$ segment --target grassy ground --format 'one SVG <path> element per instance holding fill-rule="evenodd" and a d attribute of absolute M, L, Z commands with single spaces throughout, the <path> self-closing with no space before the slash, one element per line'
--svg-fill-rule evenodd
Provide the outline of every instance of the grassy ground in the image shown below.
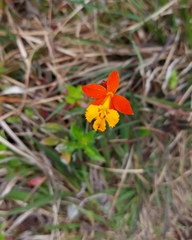
<path fill-rule="evenodd" d="M 1 0 L 0 5 L 0 126 L 0 240 L 21 239 L 25 240 L 70 239 L 107 239 L 111 240 L 142 239 L 192 239 L 192 196 L 191 192 L 192 168 L 192 131 L 191 127 L 192 57 L 192 28 L 191 23 L 192 3 L 186 0 L 176 1 L 156 0 L 152 1 L 132 0 L 81 0 L 67 1 L 51 0 L 47 1 Z M 87 123 L 84 116 L 85 110 L 90 101 L 81 91 L 81 86 L 91 82 L 100 83 L 115 68 L 122 78 L 118 92 L 129 99 L 135 112 L 133 116 L 121 115 L 120 121 L 116 127 L 103 133 L 92 131 L 92 124 Z"/>

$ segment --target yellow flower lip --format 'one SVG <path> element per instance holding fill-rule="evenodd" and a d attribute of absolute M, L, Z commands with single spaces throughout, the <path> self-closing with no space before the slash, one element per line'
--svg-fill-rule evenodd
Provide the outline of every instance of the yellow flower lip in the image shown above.
<path fill-rule="evenodd" d="M 91 122 L 94 118 L 95 120 L 95 121 L 93 125 L 94 130 L 105 131 L 106 129 L 106 122 L 107 122 L 109 126 L 113 128 L 118 122 L 119 120 L 119 115 L 117 111 L 113 109 L 110 109 L 111 97 L 112 99 L 113 93 L 109 91 L 102 105 L 92 105 L 92 104 L 88 107 L 85 115 L 88 122 Z"/>
<path fill-rule="evenodd" d="M 85 116 L 87 121 L 90 122 L 94 119 L 95 119 L 95 121 L 93 125 L 94 130 L 104 131 L 106 130 L 106 122 L 108 123 L 109 127 L 115 127 L 119 120 L 119 115 L 117 111 L 112 109 L 107 108 L 105 105 L 106 101 L 103 105 L 99 105 L 99 106 L 91 104 L 87 109 Z M 108 100 L 109 99 L 105 100 L 108 101 Z"/>

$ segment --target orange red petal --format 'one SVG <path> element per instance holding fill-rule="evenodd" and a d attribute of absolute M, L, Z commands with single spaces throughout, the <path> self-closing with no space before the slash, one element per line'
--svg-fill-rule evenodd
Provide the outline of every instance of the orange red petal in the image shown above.
<path fill-rule="evenodd" d="M 119 85 L 120 78 L 118 72 L 115 70 L 109 74 L 107 82 L 107 91 L 109 92 L 113 92 L 114 94 L 117 90 Z"/>
<path fill-rule="evenodd" d="M 98 84 L 93 84 L 95 83 L 83 86 L 82 87 L 83 92 L 89 97 L 95 98 L 98 99 L 96 98 L 101 98 L 106 96 L 107 90 L 102 86 Z"/>
<path fill-rule="evenodd" d="M 115 108 L 111 99 L 110 105 L 110 109 L 116 110 L 115 109 Z"/>
<path fill-rule="evenodd" d="M 94 105 L 102 105 L 103 101 L 104 103 L 105 97 L 101 98 L 99 98 L 94 100 L 91 104 Z"/>
<path fill-rule="evenodd" d="M 113 102 L 114 109 L 124 114 L 128 114 L 132 115 L 134 114 L 132 109 L 131 106 L 130 102 L 124 97 L 119 95 L 115 94 L 112 99 L 112 104 Z"/>

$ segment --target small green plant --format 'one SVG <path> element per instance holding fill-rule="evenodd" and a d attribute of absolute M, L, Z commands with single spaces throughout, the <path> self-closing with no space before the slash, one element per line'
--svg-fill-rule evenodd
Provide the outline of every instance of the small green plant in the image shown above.
<path fill-rule="evenodd" d="M 6 240 L 4 234 L 2 233 L 0 233 L 0 240 Z"/>
<path fill-rule="evenodd" d="M 68 91 L 68 96 L 65 98 L 67 103 L 72 104 L 78 103 L 81 98 L 82 100 L 82 91 L 81 86 L 73 87 L 75 86 L 67 85 L 66 87 Z"/>
<path fill-rule="evenodd" d="M 0 153 L 2 151 L 6 151 L 7 150 L 7 146 L 0 142 Z M 3 130 L 0 131 L 0 136 L 5 139 L 6 139 L 6 138 L 5 134 Z M 6 157 L 6 155 L 4 154 L 0 154 L 0 159 L 2 159 Z"/>
<path fill-rule="evenodd" d="M 66 140 L 64 140 L 58 145 L 59 147 L 59 151 L 63 154 L 65 153 L 72 154 L 75 152 L 79 153 L 80 157 L 82 155 L 82 151 L 84 151 L 87 156 L 92 159 L 98 161 L 104 161 L 104 159 L 95 147 L 94 148 L 95 131 L 91 131 L 87 133 L 83 133 L 85 132 L 79 127 L 73 124 L 72 123 L 70 130 L 70 139 Z"/>
<path fill-rule="evenodd" d="M 174 89 L 177 85 L 179 80 L 178 77 L 177 71 L 176 70 L 172 70 L 170 79 L 169 84 L 169 88 L 170 90 Z"/>
<path fill-rule="evenodd" d="M 83 133 L 85 132 L 79 127 L 73 124 L 72 123 L 70 130 L 70 135 L 72 140 L 69 145 L 74 146 L 74 150 L 80 149 L 85 151 L 86 155 L 91 158 L 91 159 L 100 161 L 104 161 L 104 159 L 100 154 L 96 148 L 94 147 L 95 131 L 91 131 L 87 133 Z M 73 151 L 73 147 L 72 148 Z"/>
<path fill-rule="evenodd" d="M 12 117 L 7 118 L 7 123 L 11 123 L 9 124 L 13 123 L 17 123 L 21 122 L 21 121 L 20 117 L 16 116 L 10 116 Z"/>
<path fill-rule="evenodd" d="M 64 139 L 63 139 L 59 137 L 53 136 L 48 137 L 42 140 L 41 143 L 47 146 L 56 146 L 57 151 L 61 153 L 61 157 L 69 158 L 74 152 L 78 152 L 80 156 L 82 155 L 82 151 L 84 151 L 87 156 L 94 160 L 99 161 L 104 161 L 104 159 L 98 151 L 96 147 L 94 146 L 95 136 L 95 131 L 91 131 L 87 133 L 83 133 L 85 132 L 79 127 L 74 124 L 72 124 L 69 132 L 69 136 Z M 55 123 L 48 123 L 43 126 L 43 129 L 45 129 L 49 132 L 54 133 L 60 132 L 61 131 L 61 127 L 59 124 Z M 71 160 L 67 160 L 68 164 Z"/>
<path fill-rule="evenodd" d="M 34 117 L 34 113 L 32 109 L 30 108 L 25 108 L 25 110 L 24 111 L 27 116 L 31 119 Z"/>
<path fill-rule="evenodd" d="M 43 129 L 44 129 L 49 132 L 52 133 L 56 133 L 62 130 L 63 128 L 61 125 L 55 122 L 50 122 L 46 123 L 43 127 Z"/>

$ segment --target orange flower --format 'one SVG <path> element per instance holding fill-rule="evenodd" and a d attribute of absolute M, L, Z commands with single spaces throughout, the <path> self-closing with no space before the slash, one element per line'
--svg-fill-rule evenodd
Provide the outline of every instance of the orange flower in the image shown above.
<path fill-rule="evenodd" d="M 117 111 L 121 112 L 121 113 L 133 115 L 133 111 L 131 107 L 130 103 L 125 97 L 115 94 L 118 88 L 120 79 L 118 73 L 115 69 L 113 72 L 109 74 L 108 78 L 106 83 L 102 81 L 102 85 L 96 84 L 90 84 L 83 86 L 82 85 L 82 89 L 87 96 L 90 97 L 95 98 L 95 99 L 87 109 L 86 113 L 85 115 L 88 122 L 90 122 L 94 119 L 96 119 L 94 123 L 93 128 L 96 130 L 104 131 L 106 128 L 106 120 L 111 128 L 112 127 L 113 127 L 118 123 L 119 119 L 119 115 Z"/>

